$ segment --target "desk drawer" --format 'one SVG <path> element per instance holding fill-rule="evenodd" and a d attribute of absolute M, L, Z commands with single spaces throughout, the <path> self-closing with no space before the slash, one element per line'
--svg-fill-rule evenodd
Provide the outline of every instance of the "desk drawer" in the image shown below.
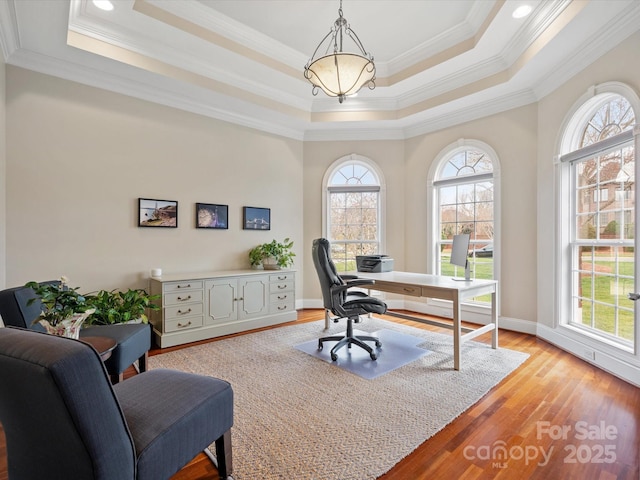
<path fill-rule="evenodd" d="M 165 321 L 165 332 L 172 332 L 181 330 L 185 330 L 195 328 L 202 327 L 203 323 L 203 316 L 191 316 L 184 318 L 176 318 Z"/>
<path fill-rule="evenodd" d="M 163 302 L 165 306 L 185 304 L 186 303 L 202 303 L 203 299 L 203 290 L 187 290 L 174 293 L 168 293 L 164 295 L 164 302 Z"/>
<path fill-rule="evenodd" d="M 422 290 L 420 286 L 413 285 L 409 284 L 393 283 L 388 283 L 381 281 L 376 281 L 376 283 L 370 286 L 371 290 L 376 290 L 384 292 L 399 294 L 404 295 L 415 296 L 419 297 L 422 296 Z M 366 288 L 369 286 L 365 286 L 362 288 Z"/>
<path fill-rule="evenodd" d="M 165 323 L 172 319 L 191 316 L 199 315 L 203 314 L 203 303 L 196 303 L 190 304 L 167 307 L 164 309 L 165 319 Z"/>
<path fill-rule="evenodd" d="M 198 280 L 196 281 L 170 282 L 163 284 L 163 293 L 180 292 L 187 290 L 195 290 L 203 288 L 203 281 Z"/>

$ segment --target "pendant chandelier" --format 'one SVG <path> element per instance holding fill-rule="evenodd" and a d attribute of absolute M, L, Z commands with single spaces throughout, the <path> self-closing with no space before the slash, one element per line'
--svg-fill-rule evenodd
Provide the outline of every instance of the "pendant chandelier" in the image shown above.
<path fill-rule="evenodd" d="M 339 16 L 330 30 L 317 47 L 304 69 L 304 77 L 313 84 L 312 94 L 317 95 L 318 89 L 322 89 L 328 96 L 338 97 L 340 104 L 344 101 L 345 97 L 356 93 L 366 84 L 372 91 L 375 87 L 375 75 L 376 71 L 372 55 L 367 53 L 355 32 L 351 29 L 342 12 L 342 0 L 340 0 Z M 353 49 L 345 51 L 345 47 Z"/>

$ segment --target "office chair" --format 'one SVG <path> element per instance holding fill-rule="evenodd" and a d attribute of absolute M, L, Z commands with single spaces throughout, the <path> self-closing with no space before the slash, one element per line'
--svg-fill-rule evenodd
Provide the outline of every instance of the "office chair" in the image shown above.
<path fill-rule="evenodd" d="M 111 357 L 106 361 L 105 365 L 113 383 L 117 383 L 123 380 L 123 372 L 137 360 L 139 373 L 146 371 L 148 352 L 151 346 L 151 326 L 147 324 L 115 324 L 111 325 L 100 325 L 81 328 L 80 337 L 89 336 L 101 336 L 113 339 L 116 343 L 116 347 L 113 351 Z M 44 327 L 34 321 L 41 313 L 42 305 L 35 291 L 29 287 L 19 286 L 0 291 L 0 316 L 6 326 L 12 326 L 39 331 L 45 331 Z M 46 284 L 59 283 L 59 281 L 47 281 Z M 28 305 L 30 299 L 36 299 L 32 303 Z"/>
<path fill-rule="evenodd" d="M 231 428 L 233 423 L 233 391 L 229 383 L 220 379 L 165 369 L 156 369 L 136 375 L 125 381 L 112 386 L 100 357 L 91 346 L 78 340 L 12 327 L 0 328 L 0 419 L 6 436 L 8 477 L 15 480 L 57 479 L 110 480 L 149 480 L 168 479 L 214 441 L 220 479 L 232 474 Z"/>
<path fill-rule="evenodd" d="M 330 351 L 332 361 L 338 360 L 337 351 L 346 345 L 349 349 L 353 343 L 368 352 L 372 360 L 376 360 L 377 356 L 372 347 L 365 343 L 365 341 L 374 342 L 376 347 L 381 347 L 381 342 L 377 337 L 369 336 L 355 336 L 353 332 L 353 323 L 359 323 L 361 314 L 372 313 L 384 314 L 387 309 L 386 304 L 380 300 L 363 294 L 363 292 L 349 292 L 350 288 L 374 284 L 373 280 L 359 279 L 345 280 L 338 274 L 334 264 L 330 257 L 330 245 L 327 239 L 321 238 L 313 241 L 312 256 L 319 279 L 322 291 L 324 308 L 329 310 L 339 318 L 347 318 L 347 328 L 345 336 L 336 336 L 324 337 L 319 339 L 318 349 L 322 351 L 324 342 L 331 341 L 339 342 Z"/>

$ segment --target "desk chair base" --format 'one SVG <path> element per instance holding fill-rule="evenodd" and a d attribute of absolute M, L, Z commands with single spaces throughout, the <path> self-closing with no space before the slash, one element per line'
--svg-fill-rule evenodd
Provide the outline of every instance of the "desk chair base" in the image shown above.
<path fill-rule="evenodd" d="M 377 337 L 369 336 L 355 336 L 353 333 L 353 326 L 354 318 L 348 318 L 346 335 L 342 336 L 336 336 L 324 337 L 319 339 L 318 348 L 319 351 L 323 349 L 323 342 L 328 341 L 337 341 L 338 343 L 332 348 L 330 353 L 332 361 L 336 361 L 338 357 L 337 351 L 346 345 L 349 349 L 353 343 L 369 353 L 371 360 L 376 360 L 377 356 L 372 347 L 363 342 L 368 341 L 375 342 L 375 347 L 379 348 L 383 345 Z"/>

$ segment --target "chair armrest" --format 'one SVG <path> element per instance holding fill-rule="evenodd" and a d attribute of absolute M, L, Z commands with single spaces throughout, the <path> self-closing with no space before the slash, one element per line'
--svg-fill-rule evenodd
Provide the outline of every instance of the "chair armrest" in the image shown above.
<path fill-rule="evenodd" d="M 357 279 L 358 277 L 357 275 L 353 275 L 347 274 L 349 275 L 340 275 L 341 278 L 346 281 L 346 280 L 350 280 Z"/>
<path fill-rule="evenodd" d="M 363 279 L 357 278 L 352 280 L 348 280 L 346 283 L 346 287 L 349 288 L 361 286 L 366 285 L 373 285 L 375 282 L 375 280 L 369 279 Z"/>

